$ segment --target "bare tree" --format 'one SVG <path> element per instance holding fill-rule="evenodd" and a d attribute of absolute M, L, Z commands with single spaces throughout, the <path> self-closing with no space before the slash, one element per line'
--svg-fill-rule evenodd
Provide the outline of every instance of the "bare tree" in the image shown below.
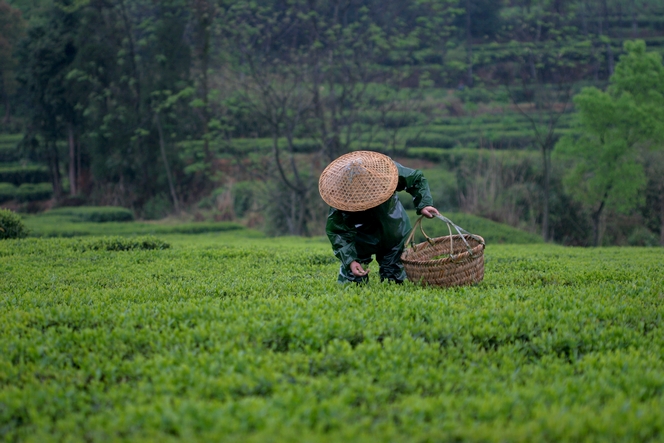
<path fill-rule="evenodd" d="M 576 64 L 565 59 L 559 50 L 560 42 L 554 39 L 563 36 L 553 34 L 549 28 L 549 39 L 541 41 L 532 48 L 528 48 L 515 56 L 515 62 L 508 66 L 503 82 L 513 104 L 513 108 L 527 120 L 532 131 L 533 142 L 540 152 L 542 163 L 542 200 L 541 231 L 543 239 L 548 241 L 551 236 L 549 223 L 550 209 L 551 154 L 557 140 L 561 117 L 571 110 L 571 100 L 575 82 L 585 74 Z M 527 100 L 525 103 L 519 100 L 512 83 L 518 80 Z M 546 17 L 546 25 L 552 28 L 562 18 L 555 15 Z M 539 39 L 541 31 L 539 25 L 535 31 Z"/>
<path fill-rule="evenodd" d="M 377 126 L 359 124 L 359 116 L 369 108 L 371 98 L 368 90 L 373 82 L 389 83 L 403 74 L 396 70 L 377 67 L 376 59 L 387 54 L 389 47 L 389 38 L 382 29 L 369 22 L 369 17 L 358 0 L 297 1 L 282 9 L 261 8 L 242 5 L 232 10 L 234 26 L 231 36 L 239 67 L 234 77 L 243 103 L 268 129 L 272 144 L 272 152 L 276 177 L 294 197 L 281 199 L 284 206 L 282 214 L 287 221 L 288 234 L 307 234 L 307 220 L 312 217 L 308 204 L 311 199 L 317 199 L 316 179 L 322 160 L 327 162 L 350 150 L 357 143 L 364 143 L 370 146 L 370 141 L 378 130 Z M 307 138 L 315 141 L 320 148 L 306 160 L 295 151 L 296 138 Z"/>

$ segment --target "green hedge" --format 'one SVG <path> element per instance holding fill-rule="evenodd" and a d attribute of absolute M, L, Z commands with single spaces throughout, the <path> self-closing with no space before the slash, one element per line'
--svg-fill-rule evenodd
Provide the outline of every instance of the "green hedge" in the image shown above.
<path fill-rule="evenodd" d="M 415 112 L 406 112 L 402 111 L 390 112 L 384 115 L 380 112 L 376 111 L 366 111 L 360 113 L 358 116 L 358 122 L 368 125 L 376 125 L 380 124 L 387 128 L 398 128 L 409 127 L 417 124 L 424 119 L 423 113 Z"/>
<path fill-rule="evenodd" d="M 35 184 L 29 183 L 25 183 L 16 188 L 15 198 L 19 201 L 24 202 L 46 200 L 50 199 L 53 194 L 52 183 L 41 183 Z"/>
<path fill-rule="evenodd" d="M 19 160 L 19 155 L 15 147 L 11 145 L 0 145 L 0 163 L 14 162 Z"/>
<path fill-rule="evenodd" d="M 46 216 L 64 216 L 68 217 L 70 221 L 77 222 L 92 222 L 96 223 L 113 222 L 126 222 L 134 220 L 134 215 L 132 211 L 126 208 L 121 207 L 105 206 L 94 207 L 92 206 L 81 206 L 79 207 L 64 207 L 53 209 L 44 214 Z"/>
<path fill-rule="evenodd" d="M 6 442 L 308 442 L 312 443 L 427 442 L 661 442 L 664 419 L 664 358 L 663 248 L 568 248 L 552 245 L 488 245 L 485 254 L 485 279 L 476 286 L 444 289 L 381 283 L 375 261 L 368 285 L 337 285 L 338 265 L 326 239 L 246 239 L 233 234 L 178 245 L 166 250 L 116 252 L 101 250 L 82 253 L 71 249 L 77 240 L 30 239 L 0 242 L 0 325 L 0 433 Z"/>
<path fill-rule="evenodd" d="M 532 150 L 525 150 L 521 149 L 511 150 L 495 150 L 471 148 L 461 148 L 447 149 L 423 147 L 414 147 L 408 149 L 407 154 L 409 158 L 417 158 L 431 161 L 439 163 L 448 169 L 452 169 L 456 168 L 463 163 L 476 163 L 480 161 L 488 161 L 493 156 L 497 157 L 511 164 L 527 160 L 534 160 L 539 158 L 539 152 Z"/>
<path fill-rule="evenodd" d="M 0 202 L 3 202 L 11 200 L 17 200 L 20 202 L 27 202 L 51 199 L 53 192 L 52 185 L 49 183 L 41 183 L 35 184 L 29 183 L 25 183 L 19 186 L 18 187 L 11 183 L 0 183 Z"/>
<path fill-rule="evenodd" d="M 12 211 L 5 209 L 0 209 L 0 240 L 5 239 L 12 239 L 23 238 L 27 236 L 29 232 L 22 220 L 20 216 Z"/>
<path fill-rule="evenodd" d="M 50 175 L 47 167 L 39 165 L 29 165 L 27 166 L 6 166 L 4 167 L 0 166 L 0 182 L 5 182 L 12 183 L 16 185 L 20 185 L 24 183 L 41 183 L 50 181 Z"/>
<path fill-rule="evenodd" d="M 270 138 L 238 138 L 231 141 L 231 145 L 233 150 L 243 153 L 254 151 L 270 151 L 273 146 L 273 140 Z M 313 152 L 320 148 L 319 143 L 313 139 L 299 138 L 293 140 L 293 146 L 294 152 L 304 153 Z M 198 156 L 203 150 L 203 141 L 199 140 L 191 140 L 178 143 L 178 147 L 181 148 L 183 157 L 192 156 L 195 152 Z M 286 149 L 288 141 L 284 138 L 280 138 L 278 142 L 279 148 Z M 215 144 L 214 140 L 211 144 L 212 149 L 221 150 L 221 146 Z"/>
<path fill-rule="evenodd" d="M 115 236 L 81 240 L 77 243 L 73 245 L 73 249 L 80 252 L 91 251 L 122 251 L 145 250 L 161 250 L 170 248 L 170 244 L 154 236 L 149 235 L 147 236 L 133 237 L 131 238 Z"/>
<path fill-rule="evenodd" d="M 11 183 L 0 183 L 0 203 L 11 200 L 15 198 L 16 191 L 16 187 Z"/>
<path fill-rule="evenodd" d="M 428 147 L 449 149 L 458 145 L 459 143 L 458 139 L 449 135 L 433 133 L 425 133 L 413 138 L 409 138 L 405 143 L 406 147 Z"/>
<path fill-rule="evenodd" d="M 195 234 L 243 230 L 243 226 L 237 223 L 227 222 L 203 222 L 168 224 L 133 222 L 111 222 L 101 223 L 72 221 L 69 215 L 52 215 L 53 210 L 43 214 L 26 217 L 25 222 L 30 229 L 32 237 L 65 237 L 117 235 L 124 236 L 151 235 L 184 234 Z"/>

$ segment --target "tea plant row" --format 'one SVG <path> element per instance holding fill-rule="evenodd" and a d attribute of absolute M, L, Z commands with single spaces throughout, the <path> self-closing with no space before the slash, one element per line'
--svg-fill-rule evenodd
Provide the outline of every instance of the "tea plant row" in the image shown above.
<path fill-rule="evenodd" d="M 335 283 L 337 264 L 324 239 L 250 239 L 239 232 L 183 238 L 162 237 L 170 248 L 117 251 L 81 247 L 81 239 L 26 239 L 0 242 L 0 394 L 0 438 L 9 441 L 177 441 L 600 441 L 656 441 L 664 436 L 664 278 L 662 249 L 567 249 L 548 245 L 488 246 L 485 281 L 476 286 L 445 290 L 379 283 L 375 278 L 366 286 L 343 286 Z M 100 239 L 88 239 L 86 244 L 109 244 Z"/>

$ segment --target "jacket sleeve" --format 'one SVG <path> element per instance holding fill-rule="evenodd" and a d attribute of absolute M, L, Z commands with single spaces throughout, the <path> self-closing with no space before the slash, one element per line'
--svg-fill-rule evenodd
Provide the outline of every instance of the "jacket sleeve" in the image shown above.
<path fill-rule="evenodd" d="M 341 211 L 331 208 L 328 217 L 326 225 L 326 233 L 332 245 L 334 254 L 342 263 L 345 268 L 349 267 L 351 263 L 357 259 L 357 253 L 355 244 L 356 230 L 354 226 L 350 226 L 345 219 Z"/>
<path fill-rule="evenodd" d="M 433 206 L 433 201 L 428 183 L 422 172 L 420 170 L 407 168 L 395 162 L 397 166 L 399 174 L 399 179 L 396 191 L 406 190 L 413 198 L 413 201 L 417 214 L 420 215 L 423 208 L 427 206 Z"/>

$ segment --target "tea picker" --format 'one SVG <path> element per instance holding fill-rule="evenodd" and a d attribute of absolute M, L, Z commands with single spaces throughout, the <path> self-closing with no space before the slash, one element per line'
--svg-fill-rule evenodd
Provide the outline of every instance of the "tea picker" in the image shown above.
<path fill-rule="evenodd" d="M 327 166 L 319 179 L 319 191 L 324 201 L 331 206 L 327 219 L 326 231 L 335 255 L 341 261 L 338 282 L 364 282 L 368 280 L 368 271 L 363 268 L 371 262 L 374 254 L 380 266 L 379 270 L 381 281 L 386 280 L 400 283 L 408 277 L 400 258 L 406 238 L 411 230 L 410 220 L 396 193 L 404 190 L 412 196 L 417 213 L 429 218 L 440 215 L 433 202 L 427 181 L 420 170 L 407 168 L 394 161 L 388 156 L 373 151 L 356 151 L 339 157 Z"/>

